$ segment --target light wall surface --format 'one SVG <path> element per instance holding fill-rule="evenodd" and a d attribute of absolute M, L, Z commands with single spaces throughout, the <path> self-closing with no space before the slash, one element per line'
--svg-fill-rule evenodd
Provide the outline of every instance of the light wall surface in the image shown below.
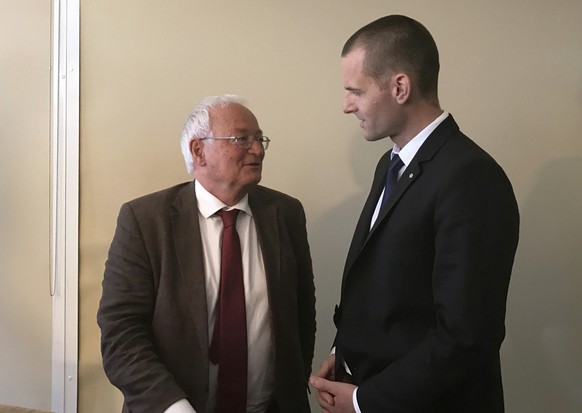
<path fill-rule="evenodd" d="M 48 410 L 51 405 L 51 298 L 49 288 L 49 201 L 50 177 L 49 173 L 50 65 L 51 42 L 50 38 L 51 0 L 0 0 L 0 403 Z"/>
<path fill-rule="evenodd" d="M 489 2 L 344 0 L 306 1 L 198 1 L 174 0 L 170 2 L 87 0 L 81 1 L 81 110 L 80 351 L 79 413 L 116 412 L 121 406 L 121 394 L 106 381 L 101 365 L 98 328 L 95 321 L 106 254 L 114 232 L 117 213 L 122 202 L 190 179 L 182 161 L 179 145 L 182 122 L 195 104 L 206 95 L 233 93 L 248 98 L 261 126 L 273 142 L 266 156 L 262 183 L 301 199 L 306 210 L 317 288 L 318 327 L 314 370 L 327 354 L 335 333 L 330 314 L 338 300 L 344 259 L 378 159 L 390 146 L 390 141 L 365 142 L 355 117 L 341 114 L 342 89 L 339 54 L 344 41 L 359 27 L 386 14 L 406 14 L 422 22 L 433 33 L 441 54 L 440 100 L 443 108 L 452 113 L 464 132 L 496 158 L 512 180 L 521 211 L 521 237 L 509 294 L 506 340 L 502 352 L 507 412 L 539 413 L 554 412 L 571 413 L 582 411 L 582 329 L 579 321 L 582 310 L 582 217 L 582 140 L 579 135 L 582 128 L 582 3 L 578 0 L 522 0 Z"/>

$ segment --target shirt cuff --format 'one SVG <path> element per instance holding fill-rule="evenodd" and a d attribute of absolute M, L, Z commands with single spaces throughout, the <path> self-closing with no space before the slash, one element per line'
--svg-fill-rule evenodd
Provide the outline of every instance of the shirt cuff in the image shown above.
<path fill-rule="evenodd" d="M 173 404 L 169 408 L 164 411 L 164 413 L 196 413 L 196 412 L 187 399 L 182 399 Z M 362 412 L 357 412 L 360 413 Z"/>
<path fill-rule="evenodd" d="M 358 387 L 356 387 L 353 392 L 353 397 L 352 397 L 354 409 L 356 413 L 362 413 L 358 404 L 357 399 L 357 393 Z"/>

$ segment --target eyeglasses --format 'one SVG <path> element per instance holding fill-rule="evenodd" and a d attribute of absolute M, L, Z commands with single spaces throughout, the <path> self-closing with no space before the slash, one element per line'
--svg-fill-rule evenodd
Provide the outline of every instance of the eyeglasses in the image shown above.
<path fill-rule="evenodd" d="M 267 150 L 269 146 L 270 140 L 267 136 L 241 136 L 239 137 L 208 137 L 198 139 L 200 140 L 223 140 L 228 141 L 233 144 L 242 149 L 248 149 L 252 146 L 253 142 L 257 142 L 261 144 L 263 150 Z"/>

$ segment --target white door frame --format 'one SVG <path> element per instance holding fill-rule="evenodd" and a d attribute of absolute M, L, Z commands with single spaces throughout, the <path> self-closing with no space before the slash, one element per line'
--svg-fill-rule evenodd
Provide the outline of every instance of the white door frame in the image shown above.
<path fill-rule="evenodd" d="M 54 413 L 77 413 L 78 361 L 78 244 L 79 206 L 79 72 L 80 0 L 52 0 L 51 117 L 51 254 L 50 289 L 52 297 L 52 375 L 51 408 Z"/>

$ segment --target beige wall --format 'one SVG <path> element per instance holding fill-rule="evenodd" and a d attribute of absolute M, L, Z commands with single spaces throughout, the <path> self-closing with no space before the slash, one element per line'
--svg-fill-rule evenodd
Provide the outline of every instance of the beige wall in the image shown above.
<path fill-rule="evenodd" d="M 508 337 L 502 349 L 507 412 L 579 412 L 582 407 L 582 333 L 578 319 L 582 310 L 581 218 L 582 142 L 580 138 L 582 99 L 582 4 L 579 0 L 462 2 L 345 0 L 309 1 L 198 1 L 174 0 L 169 2 L 88 0 L 81 3 L 81 165 L 80 413 L 117 411 L 122 397 L 105 379 L 100 363 L 99 334 L 95 319 L 105 258 L 121 202 L 188 179 L 178 148 L 182 120 L 197 101 L 208 94 L 235 93 L 248 97 L 264 131 L 273 141 L 266 158 L 263 183 L 300 198 L 306 208 L 316 276 L 318 304 L 318 335 L 314 366 L 318 366 L 334 338 L 330 312 L 337 301 L 345 254 L 376 163 L 390 142 L 365 143 L 355 118 L 341 114 L 342 89 L 339 64 L 339 49 L 350 34 L 365 23 L 383 15 L 400 12 L 421 20 L 433 34 L 441 50 L 441 106 L 453 113 L 463 130 L 496 158 L 512 179 L 522 214 L 522 234 L 508 304 Z"/>
<path fill-rule="evenodd" d="M 0 0 L 0 404 L 10 404 L 49 410 L 51 401 L 51 299 L 49 292 L 49 112 L 50 88 L 50 35 L 51 9 L 49 0 Z"/>

